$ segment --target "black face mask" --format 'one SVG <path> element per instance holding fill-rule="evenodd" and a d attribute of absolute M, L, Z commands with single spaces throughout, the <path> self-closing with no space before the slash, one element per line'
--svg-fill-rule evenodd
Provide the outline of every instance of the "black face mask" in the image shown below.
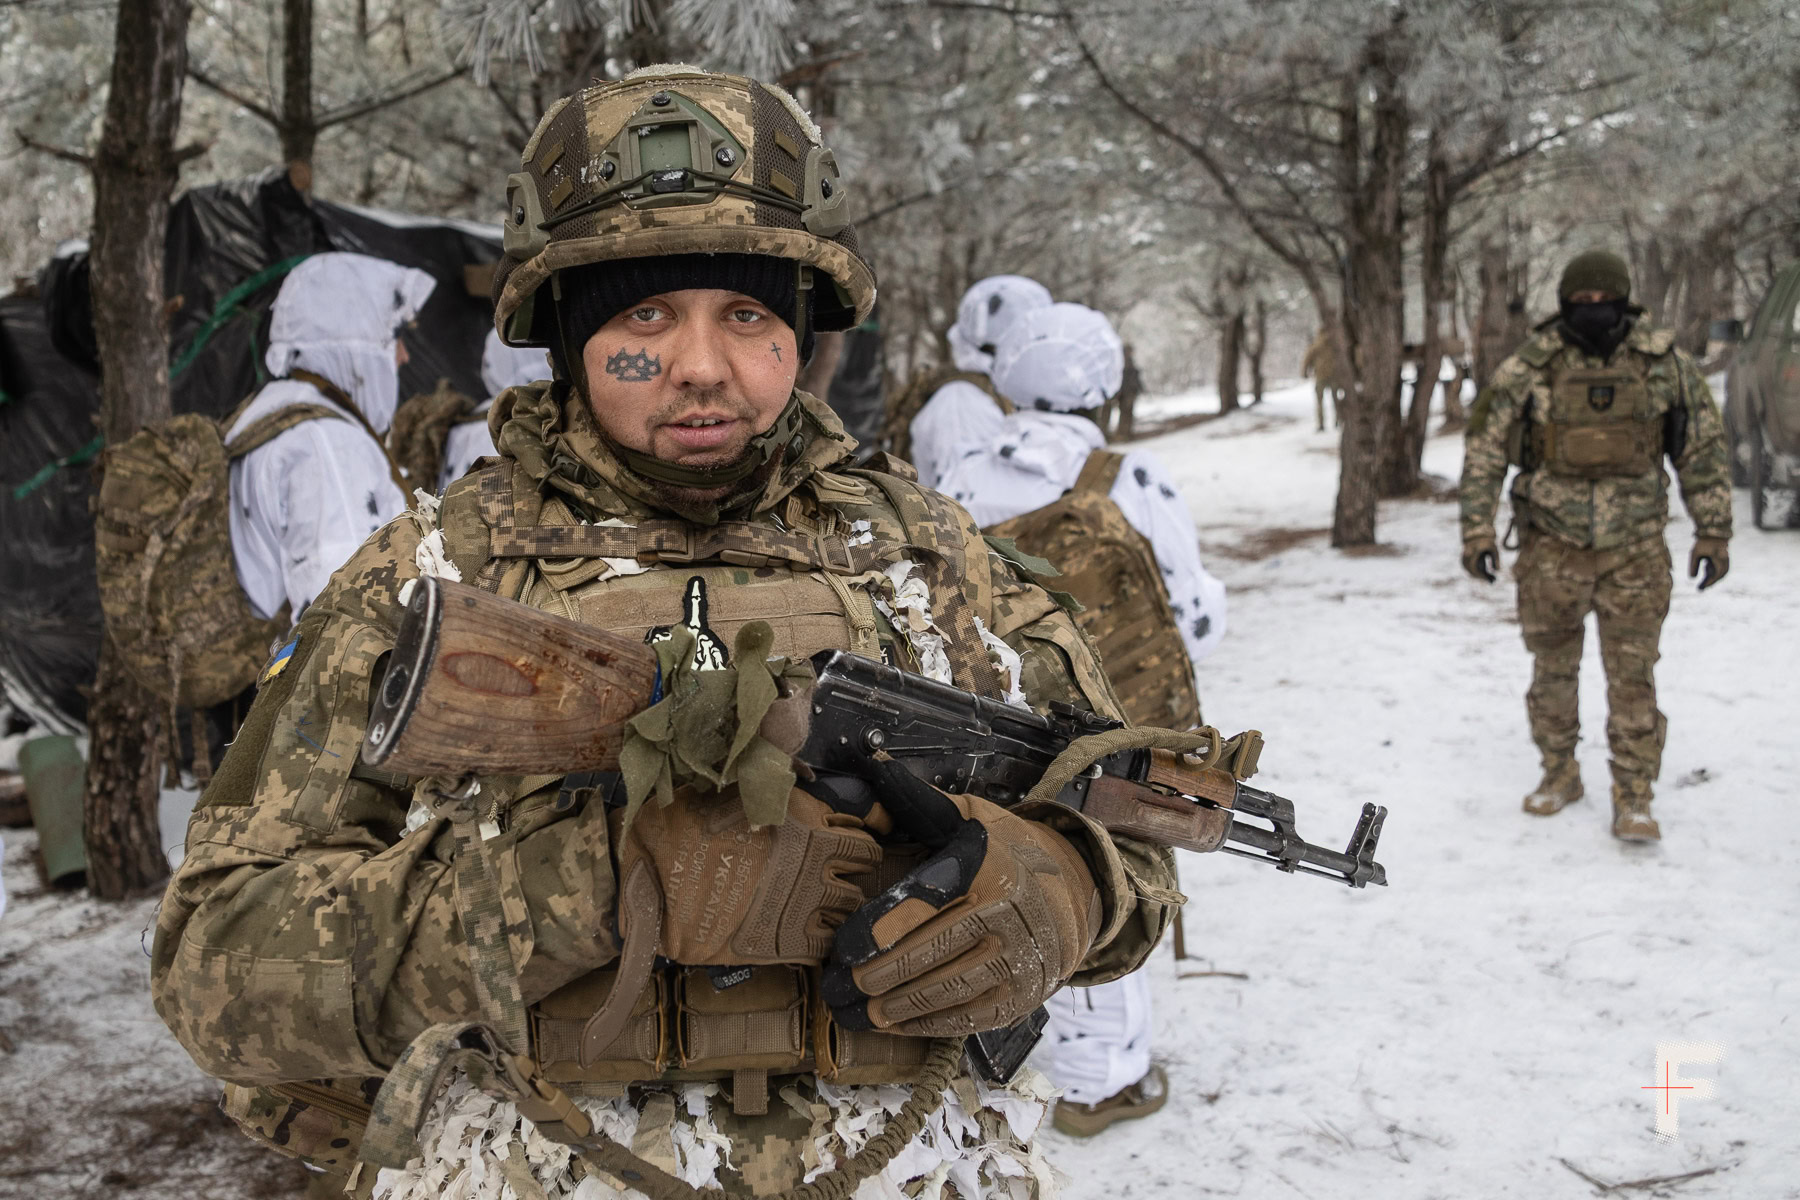
<path fill-rule="evenodd" d="M 1622 298 L 1593 303 L 1575 303 L 1565 300 L 1560 304 L 1561 324 L 1565 338 L 1577 347 L 1607 359 L 1630 331 L 1629 302 Z"/>

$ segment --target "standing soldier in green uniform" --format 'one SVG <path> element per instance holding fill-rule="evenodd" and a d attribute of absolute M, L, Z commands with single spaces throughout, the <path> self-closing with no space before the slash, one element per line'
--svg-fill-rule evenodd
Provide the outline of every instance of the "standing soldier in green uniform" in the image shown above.
<path fill-rule="evenodd" d="M 874 306 L 875 282 L 848 221 L 847 188 L 813 124 L 787 93 L 751 80 L 669 65 L 581 91 L 547 112 L 509 180 L 496 323 L 509 343 L 548 348 L 556 378 L 501 393 L 489 418 L 499 456 L 450 485 L 440 504 L 389 522 L 337 573 L 267 670 L 250 719 L 196 810 L 158 922 L 151 983 L 158 1012 L 203 1067 L 230 1081 L 225 1108 L 249 1130 L 337 1177 L 379 1143 L 386 1200 L 444 1196 L 690 1197 L 697 1186 L 747 1193 L 845 1197 L 872 1171 L 881 1194 L 1031 1197 L 1052 1176 L 1030 1141 L 1049 1091 L 1030 1071 L 1005 1088 L 980 1087 L 962 1068 L 961 1034 L 1018 1020 L 1064 983 L 1095 985 L 1134 970 L 1152 950 L 1178 898 L 1169 851 L 1117 836 L 1072 810 L 963 801 L 987 848 L 967 901 L 1034 913 L 972 944 L 925 921 L 935 906 L 914 898 L 876 924 L 880 949 L 834 992 L 818 983 L 834 927 L 910 866 L 804 790 L 785 791 L 754 825 L 730 792 L 703 809 L 686 788 L 625 826 L 615 778 L 481 776 L 483 819 L 437 806 L 429 783 L 362 762 L 371 694 L 420 574 L 460 580 L 592 626 L 692 648 L 693 669 L 762 670 L 771 653 L 799 659 L 829 648 L 872 656 L 974 692 L 1119 712 L 1092 648 L 1057 601 L 989 549 L 968 514 L 888 460 L 853 469 L 853 444 L 827 406 L 793 386 L 815 331 L 854 327 Z M 498 1006 L 544 1079 L 553 1080 L 634 1164 L 616 1189 L 470 1075 L 439 1094 L 410 1163 L 374 1088 L 403 1053 Z M 625 856 L 689 853 L 654 963 L 633 953 Z M 493 877 L 477 888 L 457 881 L 465 865 L 493 858 Z M 888 1085 L 914 1085 L 906 1108 Z"/>
<path fill-rule="evenodd" d="M 1661 839 L 1649 807 L 1665 741 L 1666 721 L 1655 702 L 1654 667 L 1672 586 L 1670 554 L 1662 533 L 1669 516 L 1665 457 L 1673 464 L 1685 506 L 1697 529 L 1688 569 L 1703 591 L 1727 574 L 1732 499 L 1721 416 L 1695 363 L 1674 346 L 1674 332 L 1653 327 L 1629 301 L 1629 267 L 1610 251 L 1588 251 L 1570 261 L 1559 282 L 1560 312 L 1502 364 L 1478 399 L 1469 424 L 1460 496 L 1463 568 L 1478 579 L 1493 582 L 1498 564 L 1494 527 L 1499 491 L 1510 464 L 1519 468 L 1510 492 L 1521 549 L 1515 566 L 1520 624 L 1535 667 L 1526 703 L 1534 740 L 1542 758 L 1544 778 L 1523 804 L 1530 814 L 1552 815 L 1584 795 L 1574 753 L 1578 738 L 1578 676 L 1586 615 L 1595 612 L 1608 689 L 1614 836 L 1639 843 Z"/>

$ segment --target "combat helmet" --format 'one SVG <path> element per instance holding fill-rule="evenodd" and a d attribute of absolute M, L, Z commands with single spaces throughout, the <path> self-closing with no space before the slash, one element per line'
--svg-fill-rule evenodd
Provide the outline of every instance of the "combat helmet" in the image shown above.
<path fill-rule="evenodd" d="M 521 169 L 507 178 L 504 253 L 494 278 L 495 326 L 508 345 L 552 347 L 558 335 L 554 309 L 560 286 L 559 271 L 609 260 L 695 253 L 754 254 L 794 260 L 799 288 L 795 332 L 804 339 L 810 288 L 812 328 L 823 331 L 852 329 L 874 308 L 876 281 L 849 222 L 848 191 L 817 127 L 791 96 L 776 86 L 682 64 L 642 68 L 621 80 L 587 88 L 556 102 L 543 116 L 521 155 Z"/>

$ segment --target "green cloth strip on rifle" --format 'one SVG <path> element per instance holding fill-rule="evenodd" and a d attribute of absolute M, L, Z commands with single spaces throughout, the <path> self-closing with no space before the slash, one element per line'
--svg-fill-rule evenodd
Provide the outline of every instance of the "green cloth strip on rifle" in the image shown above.
<path fill-rule="evenodd" d="M 687 626 L 673 626 L 669 637 L 652 643 L 661 671 L 663 698 L 628 721 L 619 764 L 629 798 L 623 819 L 627 828 L 642 804 L 654 794 L 660 806 L 670 805 L 679 786 L 693 784 L 714 792 L 735 785 L 751 826 L 782 824 L 796 775 L 791 755 L 796 747 L 782 748 L 764 736 L 763 721 L 784 692 L 798 692 L 812 681 L 808 665 L 771 655 L 773 632 L 767 621 L 751 621 L 737 631 L 731 661 L 737 665 L 720 670 L 701 670 L 694 667 L 695 634 Z"/>

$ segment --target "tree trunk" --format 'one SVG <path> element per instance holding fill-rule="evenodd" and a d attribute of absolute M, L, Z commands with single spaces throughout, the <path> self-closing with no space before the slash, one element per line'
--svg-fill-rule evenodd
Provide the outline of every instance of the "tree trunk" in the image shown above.
<path fill-rule="evenodd" d="M 1449 234 L 1448 220 L 1451 204 L 1448 163 L 1445 159 L 1440 128 L 1434 124 L 1428 136 L 1424 199 L 1421 217 L 1420 285 L 1423 304 L 1421 345 L 1415 372 L 1413 392 L 1404 430 L 1406 462 L 1415 485 L 1422 472 L 1422 454 L 1429 430 L 1429 413 L 1438 384 L 1442 355 L 1441 315 L 1444 306 Z"/>
<path fill-rule="evenodd" d="M 296 187 L 304 191 L 310 190 L 312 181 L 312 162 L 318 133 L 312 95 L 313 33 L 313 0 L 284 0 L 282 79 L 279 107 L 280 121 L 278 128 L 281 153 Z"/>
<path fill-rule="evenodd" d="M 143 689 L 127 672 L 110 636 L 103 638 L 89 716 L 91 736 L 84 801 L 84 839 L 88 864 L 87 881 L 94 897 L 118 901 L 151 892 L 168 876 L 168 862 L 163 848 L 158 816 L 167 716 L 159 698 Z"/>
<path fill-rule="evenodd" d="M 94 166 L 95 202 L 91 257 L 93 314 L 100 361 L 103 434 L 107 444 L 118 445 L 144 425 L 170 416 L 169 347 L 163 270 L 168 209 L 180 164 L 174 149 L 185 69 L 190 0 L 123 0 L 119 7 L 109 96 Z M 158 799 L 161 705 L 126 676 L 108 638 L 103 641 L 89 720 L 91 744 L 84 811 L 91 889 L 101 898 L 119 898 L 155 886 L 168 872 L 155 819 Z"/>
<path fill-rule="evenodd" d="M 1267 337 L 1267 303 L 1260 295 L 1254 303 L 1254 314 L 1246 342 L 1251 374 L 1252 406 L 1260 404 L 1264 398 L 1265 384 L 1263 360 Z"/>
<path fill-rule="evenodd" d="M 1470 376 L 1469 344 L 1462 331 L 1467 327 L 1462 317 L 1460 272 L 1450 270 L 1446 267 L 1445 283 L 1446 293 L 1444 310 L 1448 318 L 1448 332 L 1445 352 L 1455 360 L 1456 370 L 1453 381 L 1446 389 L 1444 399 L 1444 421 L 1440 429 L 1440 433 L 1460 431 L 1466 426 L 1466 413 L 1461 399 L 1465 382 Z"/>
<path fill-rule="evenodd" d="M 1499 364 L 1521 343 L 1520 329 L 1530 320 L 1524 312 L 1523 281 L 1517 278 L 1511 263 L 1509 235 L 1485 235 L 1480 244 L 1478 279 L 1480 293 L 1478 325 L 1473 331 L 1475 371 L 1478 386 L 1486 386 Z"/>
<path fill-rule="evenodd" d="M 1399 376 L 1403 342 L 1403 266 L 1404 232 L 1401 192 L 1405 163 L 1408 117 L 1395 55 L 1400 35 L 1393 31 L 1374 40 L 1367 50 L 1362 78 L 1350 80 L 1346 104 L 1358 105 L 1364 78 L 1373 86 L 1371 140 L 1365 168 L 1361 161 L 1360 117 L 1345 122 L 1357 164 L 1349 176 L 1346 302 L 1341 313 L 1354 387 L 1345 397 L 1339 492 L 1331 542 L 1340 547 L 1374 543 L 1377 498 L 1409 492 L 1416 483 L 1416 472 L 1406 471 L 1399 394 Z"/>
<path fill-rule="evenodd" d="M 1244 311 L 1240 308 L 1224 316 L 1219 325 L 1219 359 L 1217 373 L 1217 384 L 1219 396 L 1219 410 L 1221 414 L 1236 411 L 1239 407 L 1238 379 L 1246 321 Z"/>

